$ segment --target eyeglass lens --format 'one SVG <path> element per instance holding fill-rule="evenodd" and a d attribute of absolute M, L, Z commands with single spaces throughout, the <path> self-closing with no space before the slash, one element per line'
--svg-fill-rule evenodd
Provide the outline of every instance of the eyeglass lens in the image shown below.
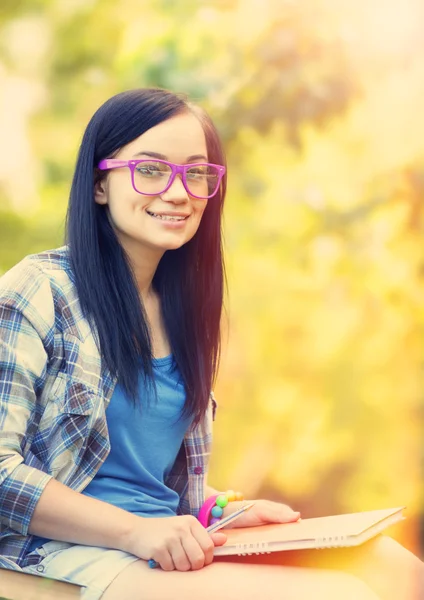
<path fill-rule="evenodd" d="M 138 192 L 153 195 L 162 193 L 166 189 L 173 171 L 170 166 L 166 164 L 154 161 L 143 161 L 138 163 L 134 170 L 134 185 Z M 185 179 L 188 190 L 191 195 L 205 198 L 214 194 L 217 190 L 220 178 L 219 171 L 215 166 L 206 164 L 196 165 L 191 168 L 187 169 Z"/>

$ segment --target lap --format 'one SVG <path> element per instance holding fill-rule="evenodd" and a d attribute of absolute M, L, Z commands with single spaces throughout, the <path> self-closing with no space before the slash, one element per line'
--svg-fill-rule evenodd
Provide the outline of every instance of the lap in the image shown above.
<path fill-rule="evenodd" d="M 419 600 L 424 597 L 424 564 L 413 554 L 392 538 L 384 535 L 380 535 L 367 542 L 356 547 L 271 553 L 263 556 L 227 557 L 231 562 L 237 563 L 241 561 L 248 564 L 255 564 L 259 561 L 269 565 L 279 565 L 317 569 L 325 569 L 349 573 L 362 580 L 384 600 Z"/>
<path fill-rule="evenodd" d="M 149 569 L 145 561 L 139 560 L 133 563 L 117 576 L 102 596 L 102 600 L 172 600 L 176 598 L 187 600 L 217 600 L 233 600 L 239 598 L 245 600 L 256 600 L 262 598 L 273 600 L 344 600 L 377 600 L 377 596 L 362 582 L 352 575 L 327 570 L 275 565 L 238 563 L 222 558 L 199 570 L 186 572 L 174 571 L 165 572 L 159 569 Z"/>
<path fill-rule="evenodd" d="M 137 561 L 125 569 L 112 583 L 103 596 L 101 600 L 164 600 L 182 597 L 186 600 L 213 600 L 219 595 L 220 600 L 232 600 L 236 597 L 246 600 L 261 598 L 272 600 L 344 599 L 417 600 L 422 597 L 423 562 L 390 537 L 378 536 L 365 544 L 352 548 L 271 553 L 267 555 L 239 557 L 216 557 L 212 564 L 198 571 L 180 572 L 176 571 L 168 572 L 149 569 L 144 561 Z"/>
<path fill-rule="evenodd" d="M 82 596 L 83 600 L 164 600 L 178 598 L 186 600 L 216 600 L 217 596 L 222 600 L 266 598 L 268 600 L 349 599 L 373 600 L 377 599 L 414 600 L 421 596 L 403 591 L 411 588 L 408 577 L 414 572 L 422 574 L 422 562 L 393 540 L 383 535 L 357 548 L 272 553 L 268 555 L 237 557 L 216 557 L 212 564 L 200 570 L 184 572 L 174 571 L 166 572 L 159 569 L 149 569 L 147 563 L 130 554 L 115 550 L 51 542 L 44 548 L 49 551 L 39 566 L 26 568 L 38 570 L 42 567 L 46 576 L 87 586 Z"/>

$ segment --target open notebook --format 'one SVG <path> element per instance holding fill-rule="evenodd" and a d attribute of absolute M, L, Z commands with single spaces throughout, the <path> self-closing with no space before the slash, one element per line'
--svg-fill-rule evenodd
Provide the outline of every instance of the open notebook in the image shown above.
<path fill-rule="evenodd" d="M 228 539 L 225 544 L 214 548 L 214 556 L 258 554 L 270 553 L 275 551 L 356 546 L 368 540 L 381 532 L 387 527 L 403 519 L 402 511 L 405 507 L 395 508 L 315 518 L 303 519 L 297 522 L 285 524 L 273 524 L 254 527 L 223 530 Z"/>

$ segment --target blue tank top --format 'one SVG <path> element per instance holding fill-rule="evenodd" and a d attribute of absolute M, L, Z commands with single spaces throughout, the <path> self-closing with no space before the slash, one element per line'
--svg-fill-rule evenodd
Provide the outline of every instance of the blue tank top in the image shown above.
<path fill-rule="evenodd" d="M 152 365 L 157 392 L 157 402 L 141 377 L 139 384 L 139 401 L 135 407 L 117 384 L 106 412 L 111 448 L 109 455 L 89 485 L 81 493 L 102 500 L 140 516 L 147 517 L 160 517 L 175 516 L 179 501 L 178 493 L 166 486 L 165 481 L 174 463 L 186 432 L 192 420 L 181 416 L 186 396 L 180 373 L 171 356 L 153 359 Z M 29 552 L 50 540 L 34 537 Z"/>

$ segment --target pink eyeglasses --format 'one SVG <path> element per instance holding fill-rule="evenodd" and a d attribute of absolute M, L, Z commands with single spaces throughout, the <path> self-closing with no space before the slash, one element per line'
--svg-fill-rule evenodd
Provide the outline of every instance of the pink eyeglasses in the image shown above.
<path fill-rule="evenodd" d="M 99 170 L 106 170 L 124 167 L 129 167 L 131 174 L 132 186 L 136 192 L 145 195 L 159 195 L 167 191 L 174 181 L 177 174 L 181 175 L 183 186 L 190 196 L 201 199 L 212 198 L 218 191 L 223 176 L 226 170 L 224 166 L 207 163 L 194 163 L 182 165 L 175 164 L 167 161 L 156 159 L 128 160 L 105 159 L 98 164 Z"/>

